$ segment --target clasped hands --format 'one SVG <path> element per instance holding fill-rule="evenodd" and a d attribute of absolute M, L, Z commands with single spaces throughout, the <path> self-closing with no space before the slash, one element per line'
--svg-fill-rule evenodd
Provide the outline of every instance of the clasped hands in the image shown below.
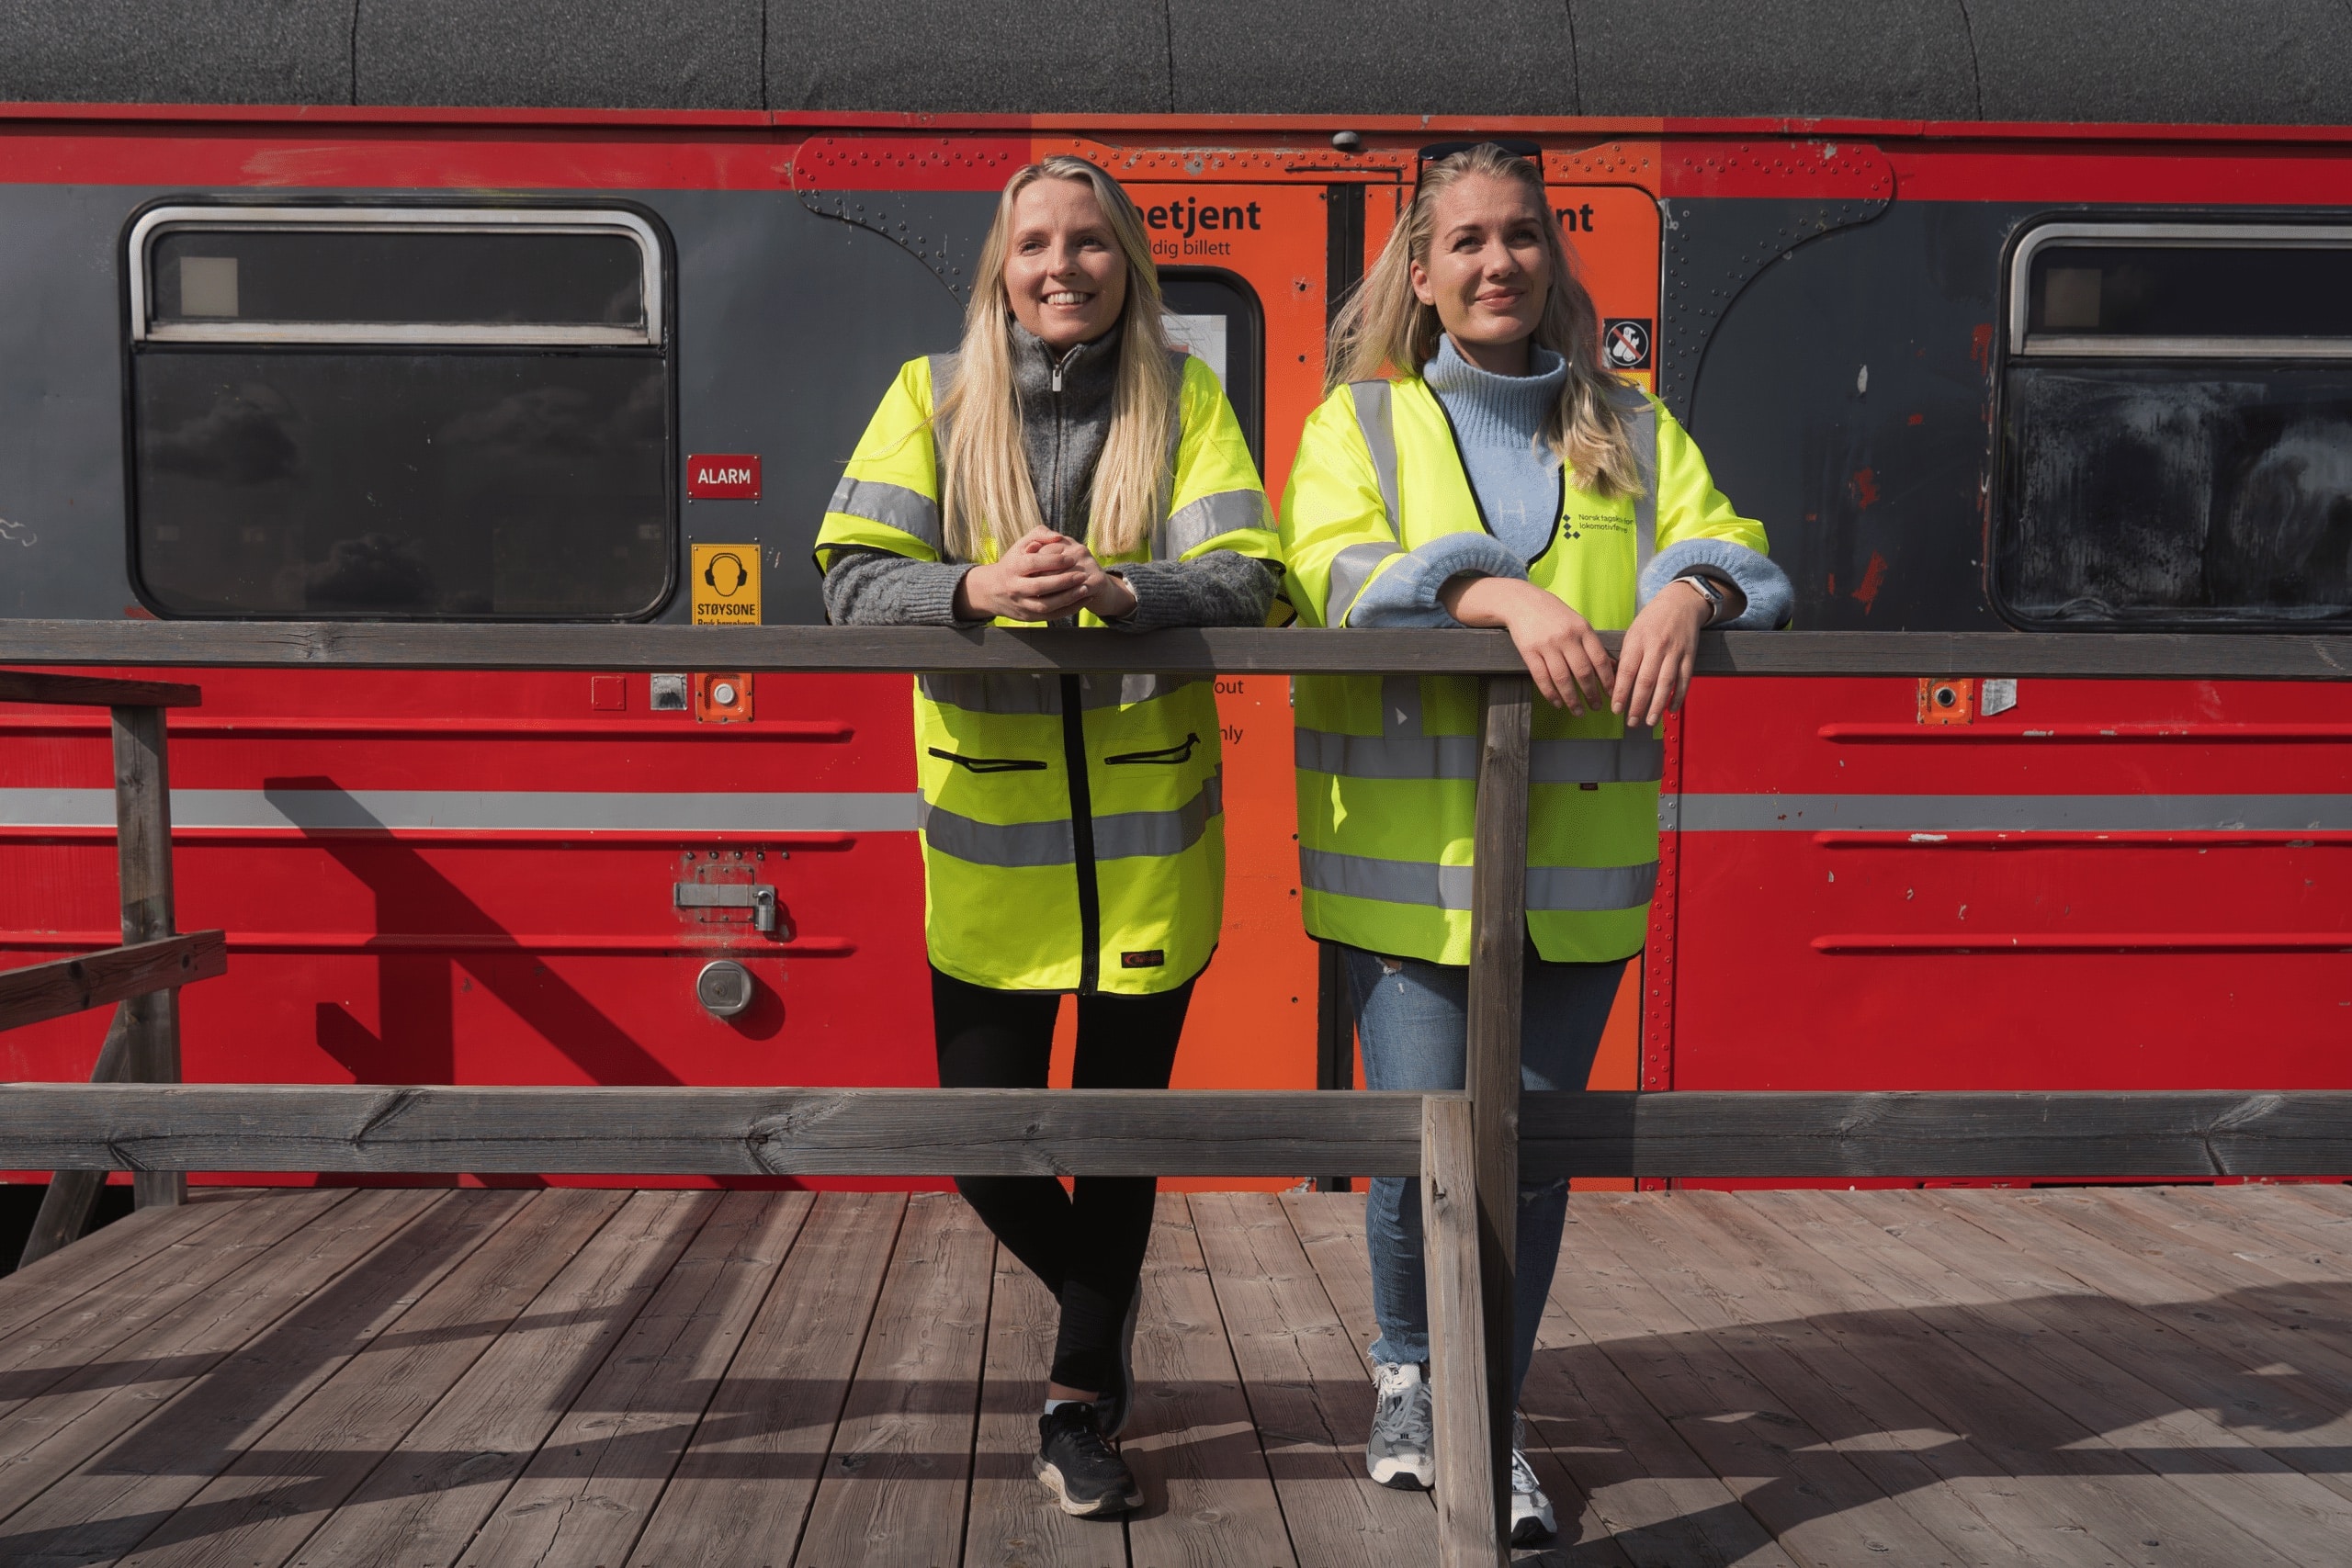
<path fill-rule="evenodd" d="M 965 573 L 956 589 L 953 610 L 959 620 L 1003 618 L 1028 622 L 1053 620 L 1087 609 L 1104 620 L 1119 620 L 1133 613 L 1137 604 L 1134 592 L 1118 573 L 1103 569 L 1084 543 L 1041 525 L 1019 539 L 994 562 L 978 566 Z"/>
<path fill-rule="evenodd" d="M 1672 582 L 1638 614 L 1613 660 L 1588 620 L 1547 591 L 1520 579 L 1463 576 L 1453 578 L 1441 592 L 1440 602 L 1463 625 L 1507 629 L 1544 698 L 1575 716 L 1603 707 L 1624 716 L 1629 727 L 1650 727 L 1681 705 L 1694 670 L 1698 634 L 1708 623 L 1713 606 L 1686 582 Z"/>

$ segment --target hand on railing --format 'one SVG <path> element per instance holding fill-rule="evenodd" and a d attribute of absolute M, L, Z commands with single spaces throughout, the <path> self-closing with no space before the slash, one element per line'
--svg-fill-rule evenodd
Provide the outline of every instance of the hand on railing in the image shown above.
<path fill-rule="evenodd" d="M 1688 587 L 1670 584 L 1642 609 L 1623 637 L 1611 703 L 1611 711 L 1625 716 L 1629 728 L 1656 726 L 1667 712 L 1680 709 L 1695 669 L 1699 635 L 1711 619 L 1712 603 Z"/>
<path fill-rule="evenodd" d="M 1549 703 L 1577 716 L 1603 707 L 1617 676 L 1615 664 L 1598 633 L 1582 615 L 1548 592 L 1516 578 L 1460 576 L 1448 582 L 1438 594 L 1443 608 L 1464 626 L 1506 628 L 1541 694 Z"/>

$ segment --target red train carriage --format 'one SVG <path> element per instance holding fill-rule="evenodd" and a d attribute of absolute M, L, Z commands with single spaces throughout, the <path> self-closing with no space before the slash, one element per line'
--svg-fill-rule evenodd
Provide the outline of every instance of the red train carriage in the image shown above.
<path fill-rule="evenodd" d="M 0 616 L 319 618 L 786 623 L 820 617 L 808 546 L 842 460 L 893 367 L 952 340 L 996 188 L 1023 162 L 1075 151 L 1130 185 L 1159 241 L 1175 331 L 1224 378 L 1277 494 L 1320 381 L 1328 313 L 1385 235 L 1426 144 L 1489 136 L 1532 144 L 1606 321 L 1610 354 L 1692 424 L 1728 493 L 1768 524 L 1811 628 L 2240 631 L 2342 626 L 2352 590 L 2352 135 L 2310 122 L 2346 118 L 2341 23 L 2282 13 L 2262 39 L 2103 28 L 2086 4 L 1945 20 L 1903 8 L 1742 33 L 1580 0 L 1498 65 L 1440 19 L 1314 4 L 1263 35 L 1201 6 L 1108 8 L 1100 59 L 1019 11 L 946 23 L 918 8 L 616 9 L 585 30 L 532 7 L 304 6 L 270 36 L 149 12 L 5 24 L 0 109 Z M 187 1075 L 227 1080 L 914 1084 L 929 1077 L 907 699 L 899 678 L 194 671 L 205 706 L 173 717 L 182 926 L 228 930 L 232 968 L 185 1000 Z M 1596 1084 L 1643 1088 L 2342 1087 L 2352 1083 L 2352 692 L 2302 684 L 1961 681 L 1925 667 L 1912 678 L 1702 683 L 1669 733 L 1664 866 L 1647 955 L 1629 981 Z M 1221 681 L 1234 870 L 1227 940 L 1195 1005 L 1182 1085 L 1345 1084 L 1346 1056 L 1296 915 L 1286 683 Z M 0 962 L 112 944 L 111 811 L 100 719 L 0 708 Z M 84 1077 L 103 1025 L 91 1014 L 0 1036 L 0 1077 Z"/>

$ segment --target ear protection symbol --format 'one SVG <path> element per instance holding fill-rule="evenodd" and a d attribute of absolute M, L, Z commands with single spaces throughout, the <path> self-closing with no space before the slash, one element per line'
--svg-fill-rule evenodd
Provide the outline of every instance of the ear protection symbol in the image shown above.
<path fill-rule="evenodd" d="M 707 564 L 703 576 L 707 585 L 713 587 L 723 596 L 730 596 L 745 585 L 749 578 L 748 569 L 737 555 L 730 552 L 723 552 L 712 557 Z M 732 581 L 723 587 L 717 582 L 718 570 L 722 561 L 732 568 Z"/>

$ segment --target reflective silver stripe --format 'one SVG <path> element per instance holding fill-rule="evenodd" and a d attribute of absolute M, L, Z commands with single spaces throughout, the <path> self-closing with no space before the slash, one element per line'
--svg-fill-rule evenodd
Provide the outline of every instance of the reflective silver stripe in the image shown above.
<path fill-rule="evenodd" d="M 1141 811 L 1095 816 L 1092 826 L 1095 855 L 1099 861 L 1147 856 L 1167 857 L 1181 853 L 1201 840 L 1210 820 L 1222 814 L 1222 773 L 1209 776 L 1193 799 L 1173 811 Z"/>
<path fill-rule="evenodd" d="M 1314 891 L 1380 901 L 1467 911 L 1471 906 L 1473 867 L 1375 858 L 1301 848 L 1302 884 Z M 1551 866 L 1528 867 L 1526 906 L 1531 912 L 1587 912 L 1634 908 L 1650 901 L 1658 866 L 1653 862 L 1636 865 L 1596 868 Z"/>
<path fill-rule="evenodd" d="M 919 819 L 929 849 L 974 863 L 1003 867 L 1028 867 L 1074 863 L 1075 851 L 1070 821 L 1067 818 L 1016 824 L 990 824 L 940 808 L 924 800 L 919 807 Z"/>
<path fill-rule="evenodd" d="M 1392 538 L 1401 540 L 1401 513 L 1397 455 L 1393 427 L 1392 386 L 1385 378 L 1350 383 L 1350 390 L 1360 426 L 1375 471 Z M 1329 625 L 1340 625 L 1338 617 L 1326 617 Z"/>
<path fill-rule="evenodd" d="M 1032 716 L 1061 714 L 1060 677 L 1020 674 L 929 673 L 917 676 L 919 690 L 928 700 L 972 713 Z M 1080 676 L 1082 712 L 1135 705 L 1170 695 L 1200 682 L 1207 677 L 1142 672 Z"/>
<path fill-rule="evenodd" d="M 1177 560 L 1190 550 L 1223 534 L 1247 529 L 1269 529 L 1272 525 L 1264 493 L 1253 489 L 1216 492 L 1194 500 L 1167 518 L 1154 532 L 1153 558 L 1157 560 Z"/>
<path fill-rule="evenodd" d="M 1295 763 L 1299 769 L 1353 778 L 1473 780 L 1477 773 L 1478 746 L 1476 737 L 1407 735 L 1361 736 L 1300 728 L 1295 731 Z M 1617 739 L 1595 738 L 1535 740 L 1531 747 L 1531 781 L 1535 784 L 1566 784 L 1655 782 L 1662 778 L 1663 741 L 1644 733 Z"/>
<path fill-rule="evenodd" d="M 2352 794 L 2187 795 L 1902 795 L 1685 794 L 1679 796 L 1679 826 L 1682 831 L 2352 831 Z"/>
<path fill-rule="evenodd" d="M 1403 553 L 1397 545 L 1385 543 L 1367 543 L 1344 547 L 1334 557 L 1330 570 L 1325 622 L 1328 626 L 1341 626 L 1382 559 Z"/>
<path fill-rule="evenodd" d="M 1652 900 L 1659 867 L 1654 861 L 1641 864 L 1601 868 L 1544 866 L 1529 867 L 1526 874 L 1526 908 L 1532 912 L 1594 912 L 1636 908 Z"/>
<path fill-rule="evenodd" d="M 939 506 L 933 499 L 909 488 L 885 482 L 853 479 L 845 475 L 839 482 L 827 505 L 827 512 L 842 513 L 877 523 L 914 536 L 938 552 L 944 537 Z"/>
<path fill-rule="evenodd" d="M 973 863 L 1005 868 L 1074 864 L 1077 852 L 1069 818 L 1014 824 L 989 824 L 923 802 L 920 807 L 921 823 L 931 849 Z M 1209 821 L 1222 813 L 1221 774 L 1213 774 L 1191 801 L 1174 810 L 1118 813 L 1096 816 L 1091 824 L 1097 860 L 1173 856 L 1200 840 Z"/>
<path fill-rule="evenodd" d="M 1658 427 L 1656 408 L 1636 390 L 1631 391 L 1638 406 L 1628 408 L 1629 436 L 1644 489 L 1634 503 L 1638 573 L 1645 569 L 1657 552 Z"/>
<path fill-rule="evenodd" d="M 181 788 L 171 792 L 174 828 L 331 831 L 464 830 L 503 831 L 856 832 L 912 830 L 918 795 L 910 793 L 736 793 L 368 790 L 273 788 L 262 790 Z M 0 827 L 114 827 L 115 792 L 107 788 L 0 788 Z"/>

